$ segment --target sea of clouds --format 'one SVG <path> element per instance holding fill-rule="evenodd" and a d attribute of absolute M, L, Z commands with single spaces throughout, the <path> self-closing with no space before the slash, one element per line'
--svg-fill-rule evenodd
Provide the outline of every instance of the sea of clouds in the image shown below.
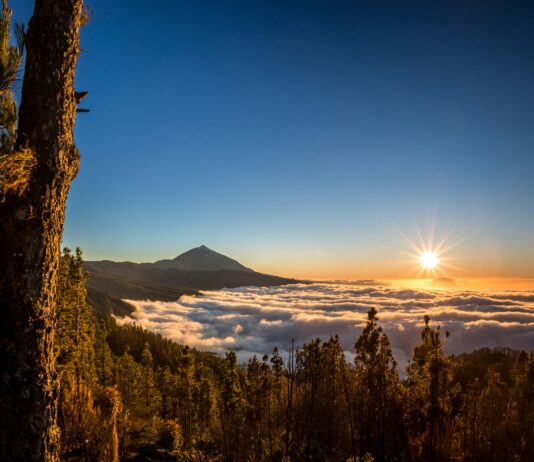
<path fill-rule="evenodd" d="M 243 360 L 255 354 L 260 356 L 271 353 L 274 347 L 287 352 L 293 338 L 297 347 L 318 336 L 326 341 L 330 335 L 337 334 L 343 347 L 349 354 L 366 321 L 367 311 L 374 307 L 378 312 L 379 321 L 390 338 L 396 358 L 402 366 L 407 361 L 420 337 L 424 315 L 429 315 L 432 322 L 451 334 L 446 341 L 446 352 L 456 354 L 484 347 L 504 346 L 528 350 L 534 349 L 534 291 L 490 291 L 423 289 L 408 289 L 367 281 L 359 283 L 346 284 L 326 283 L 298 284 L 266 288 L 262 287 L 248 287 L 215 291 L 205 291 L 199 296 L 185 296 L 175 302 L 129 301 L 136 308 L 130 317 L 122 318 L 119 322 L 135 322 L 178 342 L 206 350 L 221 352 L 230 349 L 236 351 Z"/>

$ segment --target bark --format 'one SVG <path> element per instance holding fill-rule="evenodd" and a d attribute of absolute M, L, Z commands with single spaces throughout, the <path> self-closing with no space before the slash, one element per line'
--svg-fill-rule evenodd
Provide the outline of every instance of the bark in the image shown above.
<path fill-rule="evenodd" d="M 0 413 L 3 421 L 0 427 L 0 461 L 58 461 L 58 432 L 56 422 L 57 384 L 55 366 L 54 340 L 56 321 L 56 299 L 61 237 L 63 229 L 65 204 L 70 184 L 78 171 L 79 155 L 73 141 L 76 107 L 74 92 L 74 76 L 79 47 L 79 33 L 83 0 L 36 0 L 33 16 L 29 24 L 26 43 L 27 55 L 19 117 L 18 146 L 28 146 L 33 150 L 37 161 L 26 193 L 21 197 L 9 196 L 0 206 L 0 379 Z"/>

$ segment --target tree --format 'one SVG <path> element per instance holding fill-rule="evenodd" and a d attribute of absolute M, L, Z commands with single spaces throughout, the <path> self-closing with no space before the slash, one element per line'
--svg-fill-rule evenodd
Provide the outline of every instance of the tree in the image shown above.
<path fill-rule="evenodd" d="M 11 154 L 13 150 L 16 138 L 16 133 L 17 111 L 13 89 L 15 83 L 19 72 L 23 54 L 23 41 L 22 28 L 16 24 L 15 28 L 17 35 L 17 47 L 10 44 L 11 28 L 11 20 L 12 12 L 7 6 L 7 1 L 3 0 L 2 18 L 0 20 L 0 148 L 3 155 Z"/>
<path fill-rule="evenodd" d="M 95 334 L 94 345 L 96 365 L 96 372 L 98 381 L 101 386 L 105 387 L 113 383 L 114 379 L 114 373 L 116 369 L 112 352 L 107 340 L 108 332 L 108 326 L 102 321 L 96 325 Z"/>
<path fill-rule="evenodd" d="M 342 455 L 348 447 L 346 443 L 350 442 L 350 421 L 344 411 L 342 402 L 343 376 L 348 368 L 338 335 L 330 337 L 328 341 L 323 343 L 321 351 L 321 365 L 322 369 L 318 407 L 322 431 L 318 432 L 319 444 L 323 449 L 323 453 L 330 452 L 329 459 L 336 460 L 343 459 Z"/>
<path fill-rule="evenodd" d="M 178 387 L 178 391 L 180 395 L 181 405 L 180 403 L 181 424 L 183 432 L 183 438 L 185 447 L 189 450 L 192 443 L 193 435 L 194 405 L 195 385 L 195 364 L 193 355 L 189 348 L 185 348 L 182 360 L 182 366 L 179 374 Z"/>
<path fill-rule="evenodd" d="M 138 378 L 140 374 L 140 365 L 135 362 L 134 359 L 130 353 L 130 349 L 128 346 L 122 357 L 119 358 L 118 365 L 119 388 L 123 397 L 123 400 L 128 407 L 137 404 L 138 394 Z"/>
<path fill-rule="evenodd" d="M 56 345 L 58 351 L 57 360 L 57 367 L 60 378 L 66 375 L 72 375 L 77 383 L 81 381 L 92 387 L 96 381 L 95 356 L 95 339 L 96 321 L 91 307 L 87 302 L 86 284 L 87 275 L 83 269 L 83 262 L 81 250 L 76 248 L 76 254 L 72 255 L 70 249 L 66 248 L 63 253 L 60 268 L 58 303 L 58 321 Z"/>
<path fill-rule="evenodd" d="M 26 58 L 15 151 L 29 150 L 32 160 L 21 176 L 26 178 L 25 187 L 16 191 L 3 188 L 0 209 L 0 347 L 0 360 L 3 376 L 0 386 L 0 415 L 10 425 L 2 425 L 0 431 L 0 459 L 4 461 L 55 461 L 58 457 L 57 404 L 57 390 L 54 351 L 54 341 L 56 325 L 56 299 L 61 237 L 63 229 L 65 204 L 70 185 L 78 170 L 79 154 L 73 142 L 73 134 L 76 112 L 74 77 L 79 48 L 79 32 L 82 21 L 82 0 L 37 0 L 24 41 L 26 49 Z M 11 172 L 3 171 L 4 177 Z"/>
<path fill-rule="evenodd" d="M 314 422 L 316 419 L 316 405 L 319 383 L 321 372 L 321 351 L 320 346 L 321 342 L 318 338 L 306 344 L 297 352 L 297 380 L 299 385 L 303 385 L 306 409 L 304 418 L 307 424 L 305 442 L 305 458 L 309 460 L 311 456 L 312 446 L 312 442 L 314 438 L 314 430 L 316 426 Z"/>
<path fill-rule="evenodd" d="M 150 406 L 150 398 L 154 383 L 153 370 L 153 358 L 148 343 L 145 343 L 141 356 L 141 363 L 143 367 L 143 392 L 144 402 L 146 406 Z"/>
<path fill-rule="evenodd" d="M 514 382 L 513 399 L 510 407 L 512 408 L 510 427 L 514 428 L 513 441 L 514 452 L 517 460 L 533 460 L 534 456 L 534 351 L 529 355 L 525 352 L 521 352 L 514 368 Z"/>
<path fill-rule="evenodd" d="M 220 412 L 225 456 L 225 460 L 235 462 L 240 460 L 241 448 L 241 439 L 242 425 L 245 401 L 243 397 L 240 378 L 237 363 L 237 355 L 232 351 L 226 353 L 224 364 L 224 373 L 221 393 Z"/>
<path fill-rule="evenodd" d="M 170 401 L 172 382 L 173 378 L 169 367 L 167 366 L 163 368 L 159 367 L 156 372 L 156 383 L 161 395 L 161 400 L 160 413 L 163 420 L 167 420 L 169 415 Z"/>
<path fill-rule="evenodd" d="M 450 447 L 450 392 L 452 392 L 449 361 L 443 352 L 443 344 L 440 327 L 433 328 L 430 324 L 430 317 L 424 316 L 425 326 L 421 334 L 421 343 L 414 348 L 413 360 L 408 369 L 408 382 L 414 404 L 411 405 L 410 426 L 414 428 L 414 437 L 411 443 L 417 453 L 422 460 L 437 461 L 447 460 Z"/>
<path fill-rule="evenodd" d="M 245 439 L 250 442 L 251 446 L 249 450 L 249 459 L 257 461 L 264 460 L 264 456 L 268 453 L 272 453 L 270 434 L 269 410 L 270 375 L 271 371 L 265 355 L 261 363 L 255 355 L 248 362 L 246 370 L 246 378 L 244 390 L 245 398 L 247 402 L 245 420 L 245 428 L 248 438 Z"/>
<path fill-rule="evenodd" d="M 368 319 L 367 324 L 355 345 L 355 367 L 359 384 L 359 402 L 358 409 L 360 422 L 359 449 L 361 460 L 368 452 L 378 461 L 390 460 L 394 459 L 386 450 L 386 441 L 392 441 L 392 438 L 386 438 L 387 431 L 391 431 L 393 424 L 392 418 L 398 382 L 395 362 L 388 337 L 382 332 L 382 328 L 378 326 L 377 312 L 373 307 L 368 313 Z M 397 420 L 395 432 L 399 431 Z"/>

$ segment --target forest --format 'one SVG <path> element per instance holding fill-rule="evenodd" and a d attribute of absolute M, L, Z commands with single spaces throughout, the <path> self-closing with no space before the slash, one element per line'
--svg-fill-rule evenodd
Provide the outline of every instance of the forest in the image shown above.
<path fill-rule="evenodd" d="M 344 462 L 399 461 L 477 461 L 510 462 L 534 460 L 534 353 L 504 349 L 483 349 L 457 356 L 444 354 L 445 343 L 455 341 L 427 316 L 409 365 L 401 370 L 395 360 L 389 340 L 380 325 L 380 313 L 371 309 L 365 327 L 354 340 L 354 360 L 349 361 L 336 336 L 293 346 L 287 355 L 276 349 L 241 365 L 235 351 L 228 351 L 224 357 L 180 345 L 134 325 L 122 325 L 110 316 L 97 317 L 87 298 L 87 277 L 81 251 L 61 250 L 67 194 L 80 166 L 80 154 L 73 141 L 77 113 L 89 111 L 78 106 L 87 93 L 74 88 L 76 64 L 80 52 L 80 29 L 91 17 L 82 0 L 37 0 L 28 27 L 10 24 L 12 13 L 3 0 L 0 26 L 0 362 L 2 377 L 0 384 L 0 461 L 196 461 L 201 462 L 318 461 Z"/>
<path fill-rule="evenodd" d="M 60 384 L 59 415 L 61 460 L 136 460 L 201 461 L 523 461 L 534 460 L 534 354 L 507 349 L 483 349 L 454 357 L 445 355 L 443 349 L 447 335 L 426 316 L 419 343 L 402 378 L 376 311 L 369 311 L 367 325 L 354 342 L 354 362 L 348 362 L 336 336 L 295 346 L 286 358 L 275 349 L 261 358 L 254 357 L 245 364 L 239 364 L 235 351 L 228 351 L 225 357 L 180 345 L 132 324 L 120 325 L 111 317 L 97 319 L 87 301 L 85 284 L 88 275 L 84 270 L 81 252 L 65 249 L 61 260 L 58 324 L 57 360 Z"/>

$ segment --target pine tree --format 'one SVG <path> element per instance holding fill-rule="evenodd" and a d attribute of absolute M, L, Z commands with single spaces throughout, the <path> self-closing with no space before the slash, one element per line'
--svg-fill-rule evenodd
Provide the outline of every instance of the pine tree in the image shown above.
<path fill-rule="evenodd" d="M 163 419 L 166 420 L 170 417 L 170 404 L 172 391 L 173 379 L 170 369 L 167 365 L 166 367 L 159 367 L 156 371 L 156 384 L 161 396 L 160 407 L 160 414 Z"/>
<path fill-rule="evenodd" d="M 60 374 L 73 374 L 77 382 L 83 381 L 89 386 L 94 385 L 96 378 L 94 340 L 95 340 L 96 321 L 91 306 L 87 303 L 86 282 L 87 276 L 83 268 L 83 262 L 81 250 L 77 248 L 74 257 L 71 253 L 70 249 L 66 248 L 63 253 L 60 270 L 58 302 L 58 319 L 57 342 L 56 347 L 59 351 L 57 361 Z"/>
<path fill-rule="evenodd" d="M 195 371 L 195 361 L 192 353 L 188 347 L 186 347 L 183 354 L 182 365 L 179 376 L 179 389 L 181 405 L 181 422 L 184 444 L 187 449 L 191 449 L 194 433 L 194 426 L 195 414 L 194 416 L 195 405 L 194 400 L 196 388 Z"/>
<path fill-rule="evenodd" d="M 16 137 L 17 111 L 14 94 L 14 87 L 18 78 L 23 55 L 24 41 L 23 28 L 19 25 L 15 25 L 17 45 L 11 45 L 11 22 L 12 12 L 7 6 L 7 1 L 3 0 L 2 16 L 0 20 L 0 152 L 5 155 L 12 153 L 14 148 Z"/>
<path fill-rule="evenodd" d="M 499 444 L 499 439 L 504 443 L 506 442 L 506 430 L 507 406 L 509 398 L 505 383 L 501 379 L 499 373 L 490 369 L 488 373 L 486 385 L 482 391 L 480 398 L 480 422 L 479 427 L 482 440 L 479 445 L 482 460 L 491 461 L 504 460 L 508 449 L 507 444 Z"/>
<path fill-rule="evenodd" d="M 145 344 L 142 351 L 141 358 L 141 363 L 143 367 L 143 394 L 146 406 L 149 407 L 151 402 L 151 392 L 154 386 L 153 365 L 153 358 L 148 343 Z"/>
<path fill-rule="evenodd" d="M 118 460 L 117 419 L 121 406 L 119 393 L 113 387 L 100 387 L 97 380 L 97 370 L 95 370 L 95 342 L 97 326 L 91 307 L 87 303 L 87 297 L 85 285 L 87 276 L 84 271 L 81 251 L 77 249 L 74 256 L 69 249 L 64 249 L 59 274 L 58 312 L 57 363 L 60 377 L 59 424 L 61 431 L 60 443 L 61 451 L 61 459 L 69 460 L 75 455 L 83 454 L 87 460 Z"/>
<path fill-rule="evenodd" d="M 102 320 L 96 324 L 94 344 L 96 365 L 96 371 L 99 384 L 104 388 L 118 382 L 115 376 L 116 366 L 112 351 L 108 343 L 107 338 L 109 334 L 109 329 L 105 322 Z"/>
<path fill-rule="evenodd" d="M 14 152 L 31 153 L 22 160 L 23 168 L 16 162 L 21 158 L 2 158 L 2 186 L 0 205 L 0 278 L 1 333 L 0 354 L 3 359 L 3 378 L 0 384 L 0 416 L 10 424 L 0 427 L 0 460 L 56 461 L 58 456 L 57 405 L 57 389 L 54 354 L 54 341 L 56 325 L 56 300 L 61 237 L 63 229 L 65 204 L 70 185 L 78 170 L 79 155 L 73 141 L 76 108 L 74 77 L 79 47 L 79 32 L 82 21 L 82 0 L 37 0 L 24 40 L 26 59 Z M 13 118 L 4 113 L 1 118 L 5 126 L 1 149 L 9 149 L 12 143 Z M 4 94 L 0 109 L 14 106 Z M 9 75 L 9 66 L 3 66 L 2 74 Z M 4 11 L 3 29 L 8 18 Z"/>
<path fill-rule="evenodd" d="M 417 454 L 425 460 L 432 462 L 447 460 L 451 445 L 450 437 L 451 419 L 450 413 L 451 391 L 450 365 L 444 353 L 440 327 L 434 328 L 430 326 L 430 317 L 424 316 L 425 326 L 421 334 L 421 342 L 414 350 L 413 360 L 408 369 L 408 381 L 413 399 L 411 423 L 417 429 L 416 436 L 412 443 Z"/>
<path fill-rule="evenodd" d="M 268 407 L 270 383 L 270 369 L 267 364 L 266 359 L 260 362 L 255 355 L 248 362 L 246 371 L 245 392 L 245 398 L 247 402 L 246 410 L 247 408 L 245 427 L 250 436 L 246 439 L 251 442 L 251 447 L 250 451 L 252 460 L 263 460 L 265 455 L 270 450 L 264 447 L 264 442 L 269 439 L 268 434 Z"/>
<path fill-rule="evenodd" d="M 118 360 L 118 364 L 119 388 L 124 402 L 128 408 L 132 408 L 138 404 L 139 389 L 138 387 L 140 371 L 140 366 L 135 362 L 133 357 L 130 353 L 130 349 L 128 346 L 125 352 Z"/>
<path fill-rule="evenodd" d="M 214 414 L 216 413 L 216 400 L 214 388 L 212 381 L 205 377 L 201 381 L 199 386 L 198 413 L 200 436 L 199 440 L 210 438 L 209 431 L 212 429 L 215 418 Z"/>
<path fill-rule="evenodd" d="M 315 421 L 317 418 L 316 404 L 321 371 L 321 351 L 320 346 L 321 342 L 318 338 L 304 345 L 302 349 L 297 352 L 297 384 L 304 389 L 305 397 L 305 415 L 306 427 L 304 443 L 304 452 L 306 460 L 311 457 L 312 443 L 314 439 Z"/>
<path fill-rule="evenodd" d="M 513 394 L 510 406 L 512 410 L 509 425 L 515 430 L 512 436 L 513 451 L 517 460 L 534 460 L 534 351 L 529 354 L 525 352 L 521 352 L 514 368 L 513 374 L 514 384 Z"/>
<path fill-rule="evenodd" d="M 221 397 L 220 411 L 225 457 L 227 461 L 236 462 L 241 460 L 241 434 L 243 427 L 243 416 L 245 401 L 243 397 L 240 379 L 236 361 L 237 359 L 236 354 L 231 351 L 226 353 L 224 364 L 224 372 Z"/>
<path fill-rule="evenodd" d="M 348 432 L 349 424 L 347 417 L 343 411 L 342 390 L 342 379 L 346 364 L 344 354 L 338 336 L 331 336 L 328 341 L 323 343 L 321 349 L 321 376 L 319 393 L 318 412 L 320 419 L 320 423 L 318 435 L 319 440 L 318 444 L 322 449 L 323 454 L 327 455 L 332 459 L 341 459 L 345 453 L 346 445 L 350 437 Z"/>
<path fill-rule="evenodd" d="M 284 365 L 284 361 L 276 347 L 275 347 L 269 360 L 271 367 L 270 392 L 268 407 L 269 417 L 269 444 L 271 459 L 276 456 L 281 457 L 284 453 L 284 439 L 288 442 L 289 434 L 285 435 L 286 429 L 288 425 L 286 421 L 288 412 L 288 395 L 287 391 L 289 382 Z"/>
<path fill-rule="evenodd" d="M 392 425 L 392 405 L 396 396 L 398 381 L 395 362 L 388 337 L 382 332 L 382 328 L 378 326 L 377 312 L 373 307 L 368 313 L 368 319 L 367 324 L 355 345 L 355 369 L 359 383 L 359 443 L 359 456 L 361 460 L 369 452 L 378 462 L 386 460 L 386 433 Z M 394 424 L 398 427 L 398 421 Z"/>

